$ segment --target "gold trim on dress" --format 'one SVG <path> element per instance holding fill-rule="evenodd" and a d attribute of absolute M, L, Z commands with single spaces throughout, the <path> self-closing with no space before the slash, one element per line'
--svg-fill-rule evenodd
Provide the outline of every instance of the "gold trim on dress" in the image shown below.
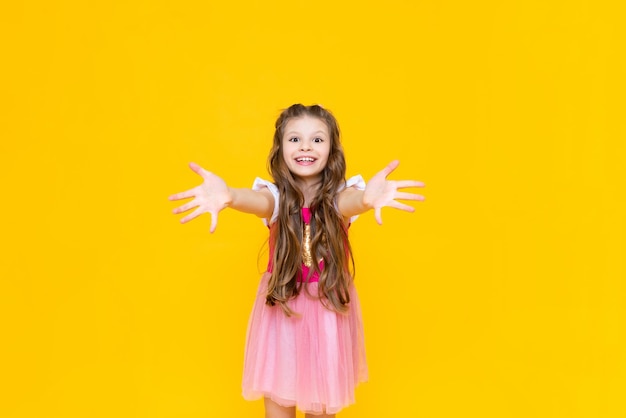
<path fill-rule="evenodd" d="M 308 267 L 311 267 L 313 263 L 312 260 L 313 260 L 311 252 L 311 239 L 310 224 L 305 223 L 304 227 L 302 251 L 303 264 Z"/>
<path fill-rule="evenodd" d="M 309 223 L 305 223 L 304 226 L 303 237 L 302 254 L 303 264 L 309 268 L 312 266 L 313 262 L 311 243 L 311 229 Z M 326 246 L 326 237 L 327 236 L 323 235 L 322 240 L 322 245 Z M 322 256 L 318 261 L 318 264 L 324 260 Z"/>

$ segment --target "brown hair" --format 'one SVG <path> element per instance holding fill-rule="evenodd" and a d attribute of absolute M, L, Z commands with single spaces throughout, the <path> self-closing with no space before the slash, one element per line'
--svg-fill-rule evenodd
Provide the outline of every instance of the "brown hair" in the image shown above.
<path fill-rule="evenodd" d="M 340 141 L 340 131 L 335 117 L 327 110 L 318 105 L 306 106 L 299 104 L 294 104 L 282 112 L 276 121 L 273 145 L 268 158 L 268 169 L 279 191 L 279 208 L 277 221 L 271 225 L 270 242 L 274 249 L 271 262 L 272 270 L 268 285 L 266 303 L 272 306 L 278 303 L 289 317 L 293 312 L 286 303 L 299 294 L 304 282 L 309 281 L 304 276 L 300 282 L 297 279 L 302 263 L 302 249 L 303 221 L 301 211 L 304 204 L 304 197 L 293 175 L 289 170 L 284 160 L 282 152 L 283 136 L 287 122 L 292 119 L 307 116 L 316 118 L 326 123 L 330 137 L 330 150 L 327 163 L 321 174 L 321 180 L 316 194 L 309 206 L 312 214 L 310 223 L 311 233 L 311 252 L 314 261 L 309 274 L 319 273 L 318 296 L 325 307 L 341 313 L 347 312 L 347 305 L 350 301 L 349 287 L 354 271 L 354 263 L 347 233 L 347 227 L 336 205 L 336 198 L 340 187 L 345 186 L 346 163 Z M 324 260 L 324 267 L 321 273 L 317 262 L 322 256 Z"/>

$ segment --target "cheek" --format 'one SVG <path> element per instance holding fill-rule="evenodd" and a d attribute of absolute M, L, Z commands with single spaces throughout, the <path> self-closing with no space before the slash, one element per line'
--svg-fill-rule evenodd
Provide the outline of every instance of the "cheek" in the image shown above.
<path fill-rule="evenodd" d="M 283 155 L 288 155 L 294 151 L 294 144 L 293 142 L 285 141 L 282 144 L 281 148 Z"/>
<path fill-rule="evenodd" d="M 329 146 L 324 149 L 324 156 L 326 160 L 329 158 L 330 152 L 330 146 Z"/>
<path fill-rule="evenodd" d="M 289 162 L 290 161 L 290 157 L 291 152 L 288 147 L 283 146 L 281 151 L 281 155 L 283 159 L 285 162 Z"/>

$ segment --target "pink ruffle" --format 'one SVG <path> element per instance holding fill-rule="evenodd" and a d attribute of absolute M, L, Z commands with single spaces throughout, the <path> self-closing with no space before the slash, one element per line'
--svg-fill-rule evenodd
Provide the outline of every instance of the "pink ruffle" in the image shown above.
<path fill-rule="evenodd" d="M 350 308 L 348 314 L 339 314 L 325 308 L 317 298 L 317 283 L 308 283 L 312 298 L 304 291 L 289 304 L 299 316 L 287 317 L 279 306 L 269 307 L 265 302 L 269 273 L 265 273 L 261 279 L 248 327 L 244 364 L 243 397 L 248 400 L 255 400 L 266 396 L 283 406 L 295 406 L 304 413 L 318 414 L 322 413 L 333 414 L 355 402 L 354 391 L 358 383 L 366 381 L 368 373 L 366 363 L 362 321 L 359 300 L 353 284 L 350 291 Z"/>

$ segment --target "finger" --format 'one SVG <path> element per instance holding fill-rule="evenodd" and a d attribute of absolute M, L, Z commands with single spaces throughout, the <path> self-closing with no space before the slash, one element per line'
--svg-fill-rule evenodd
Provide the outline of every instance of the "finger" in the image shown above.
<path fill-rule="evenodd" d="M 401 192 L 397 192 L 394 199 L 421 201 L 425 199 L 424 196 L 416 194 L 410 193 Z"/>
<path fill-rule="evenodd" d="M 189 165 L 189 166 L 194 172 L 199 173 L 202 169 L 198 164 L 194 162 L 190 162 Z"/>
<path fill-rule="evenodd" d="M 386 177 L 397 168 L 399 164 L 399 160 L 393 160 L 380 172 L 384 174 L 385 178 Z"/>
<path fill-rule="evenodd" d="M 188 203 L 174 209 L 173 212 L 175 214 L 182 213 L 187 211 L 199 205 L 198 204 L 195 200 L 193 201 Z"/>
<path fill-rule="evenodd" d="M 425 183 L 421 182 L 422 181 L 404 180 L 395 181 L 397 189 L 398 188 L 420 187 L 425 187 Z"/>
<path fill-rule="evenodd" d="M 391 201 L 387 206 L 397 209 L 409 212 L 414 212 L 415 210 L 416 209 L 411 206 L 395 201 Z"/>
<path fill-rule="evenodd" d="M 381 208 L 376 208 L 375 211 L 375 218 L 378 224 L 381 225 L 382 225 Z"/>
<path fill-rule="evenodd" d="M 169 200 L 179 200 L 191 197 L 194 197 L 195 195 L 194 189 L 191 189 L 184 192 L 177 193 L 168 197 Z"/>
<path fill-rule="evenodd" d="M 199 208 L 195 210 L 195 211 L 181 219 L 181 221 L 180 222 L 184 224 L 185 223 L 194 219 L 204 212 Z"/>
<path fill-rule="evenodd" d="M 216 229 L 217 223 L 218 213 L 216 212 L 211 212 L 211 220 L 210 233 L 214 233 L 215 229 Z"/>

